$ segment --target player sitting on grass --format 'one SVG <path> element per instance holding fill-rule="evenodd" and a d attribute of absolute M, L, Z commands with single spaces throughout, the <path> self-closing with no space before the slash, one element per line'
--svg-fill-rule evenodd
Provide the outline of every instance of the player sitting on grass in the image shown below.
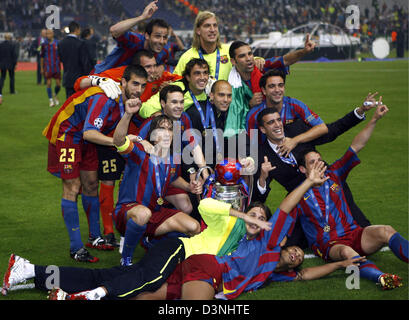
<path fill-rule="evenodd" d="M 326 261 L 335 261 L 370 255 L 387 245 L 400 260 L 408 263 L 408 241 L 401 236 L 393 227 L 386 225 L 373 225 L 363 228 L 358 225 L 352 217 L 349 206 L 346 202 L 342 185 L 353 167 L 360 163 L 357 153 L 364 147 L 372 134 L 376 124 L 389 110 L 386 105 L 382 105 L 382 97 L 379 98 L 378 105 L 372 118 L 362 131 L 355 137 L 344 156 L 329 166 L 326 174 L 330 179 L 321 186 L 308 190 L 298 205 L 298 212 L 301 224 L 310 246 L 316 254 Z M 391 289 L 401 286 L 401 278 L 395 275 L 384 273 L 372 262 L 368 260 L 360 265 L 360 276 L 380 284 L 383 289 Z M 318 162 L 323 162 L 321 156 L 317 151 L 309 149 L 302 152 L 298 162 L 300 171 L 308 176 L 314 165 Z"/>
<path fill-rule="evenodd" d="M 294 220 L 288 213 L 292 211 L 307 190 L 316 185 L 320 185 L 328 179 L 322 175 L 326 169 L 323 163 L 316 163 L 309 176 L 302 184 L 285 198 L 276 212 L 268 221 L 272 228 L 262 231 L 258 225 L 262 225 L 270 215 L 268 208 L 261 204 L 253 206 L 246 215 L 242 215 L 246 220 L 246 234 L 239 243 L 236 251 L 231 254 L 218 257 L 211 255 L 195 255 L 185 264 L 180 264 L 170 278 L 168 283 L 163 285 L 156 293 L 141 293 L 147 291 L 154 292 L 148 289 L 138 289 L 139 298 L 148 298 L 159 299 L 180 297 L 181 285 L 185 282 L 187 294 L 182 298 L 211 299 L 220 286 L 227 298 L 231 299 L 235 298 L 243 292 L 257 289 L 266 281 L 306 280 L 319 278 L 347 265 L 364 261 L 364 257 L 307 269 L 299 273 L 291 271 L 302 263 L 305 253 L 298 247 L 291 247 L 281 250 L 281 246 L 285 243 L 287 233 L 293 228 Z M 129 284 L 135 273 L 132 267 L 116 267 L 109 269 L 98 269 L 60 267 L 58 271 L 61 289 L 57 288 L 51 291 L 50 299 L 57 300 L 98 300 L 104 297 L 109 299 L 128 298 L 137 297 L 129 292 L 123 295 L 117 296 L 111 294 L 122 286 Z M 37 266 L 18 256 L 12 255 L 4 279 L 2 294 L 6 294 L 9 289 L 27 279 L 34 278 L 36 287 L 45 290 L 49 276 L 46 272 L 47 267 Z M 230 214 L 236 212 L 229 205 L 209 198 L 205 200 L 212 209 L 213 213 L 217 212 L 217 208 L 230 208 Z M 71 294 L 87 287 L 93 289 Z M 208 228 L 203 233 L 210 233 Z M 203 280 L 210 277 L 210 282 Z"/>

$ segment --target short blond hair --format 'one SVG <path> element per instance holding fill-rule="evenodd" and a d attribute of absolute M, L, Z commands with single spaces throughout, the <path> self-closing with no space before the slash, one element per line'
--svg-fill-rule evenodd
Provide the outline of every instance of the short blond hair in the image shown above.
<path fill-rule="evenodd" d="M 200 11 L 197 16 L 194 23 L 193 36 L 192 47 L 198 50 L 200 47 L 200 38 L 197 34 L 196 32 L 198 28 L 200 28 L 204 21 L 210 18 L 216 18 L 217 23 L 219 23 L 217 16 L 213 13 L 209 11 Z M 217 41 L 217 47 L 221 48 L 220 34 L 218 34 Z"/>

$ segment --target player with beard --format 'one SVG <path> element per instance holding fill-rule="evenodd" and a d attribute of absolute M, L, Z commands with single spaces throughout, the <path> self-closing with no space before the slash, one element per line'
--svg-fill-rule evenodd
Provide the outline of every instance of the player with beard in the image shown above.
<path fill-rule="evenodd" d="M 121 80 L 122 88 L 122 95 L 116 100 L 109 99 L 100 88 L 94 87 L 75 93 L 66 101 L 52 118 L 42 134 L 49 140 L 48 163 L 48 171 L 62 180 L 63 190 L 61 205 L 63 217 L 70 239 L 70 256 L 74 259 L 81 262 L 95 262 L 99 259 L 94 257 L 84 248 L 81 237 L 77 204 L 77 199 L 81 189 L 81 195 L 83 207 L 87 215 L 89 226 L 89 241 L 86 246 L 92 248 L 111 250 L 115 248 L 107 244 L 100 234 L 99 218 L 98 179 L 97 175 L 98 161 L 95 144 L 113 146 L 113 138 L 107 135 L 114 130 L 124 111 L 125 106 L 140 103 L 139 98 L 143 91 L 147 80 L 147 72 L 140 66 L 129 66 L 125 71 Z"/>
<path fill-rule="evenodd" d="M 159 65 L 166 63 L 170 56 L 169 50 L 163 48 L 167 44 L 169 33 L 169 26 L 166 21 L 159 19 L 153 19 L 147 23 L 143 34 L 129 31 L 140 23 L 150 19 L 158 9 L 157 4 L 158 1 L 151 1 L 145 8 L 140 16 L 121 21 L 110 27 L 110 33 L 117 43 L 117 45 L 107 57 L 104 61 L 96 65 L 92 74 L 97 74 L 109 69 L 125 65 L 129 65 L 135 53 L 141 49 L 145 49 L 154 53 L 156 60 Z"/>

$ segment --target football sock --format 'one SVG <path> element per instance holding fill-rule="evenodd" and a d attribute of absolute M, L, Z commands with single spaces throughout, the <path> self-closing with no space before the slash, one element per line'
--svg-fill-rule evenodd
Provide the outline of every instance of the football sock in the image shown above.
<path fill-rule="evenodd" d="M 113 225 L 112 214 L 114 210 L 114 196 L 113 194 L 115 186 L 113 185 L 107 185 L 101 182 L 100 185 L 99 197 L 100 207 L 100 211 L 104 229 L 104 234 L 106 235 L 114 232 Z"/>
<path fill-rule="evenodd" d="M 50 98 L 48 99 L 52 99 L 52 89 L 47 87 L 46 89 L 48 97 Z"/>
<path fill-rule="evenodd" d="M 93 239 L 94 239 L 101 236 L 100 230 L 99 213 L 100 210 L 99 205 L 99 197 L 97 196 L 87 196 L 83 194 L 81 195 L 83 208 L 86 214 L 88 220 L 89 230 L 89 237 Z"/>
<path fill-rule="evenodd" d="M 70 296 L 85 296 L 87 300 L 99 300 L 104 297 L 106 296 L 105 290 L 101 287 L 98 287 L 98 288 L 90 290 L 88 290 L 73 294 Z"/>
<path fill-rule="evenodd" d="M 24 267 L 24 275 L 25 279 L 30 279 L 35 277 L 35 268 L 34 264 L 28 263 L 26 263 Z"/>
<path fill-rule="evenodd" d="M 79 250 L 79 249 L 83 247 L 83 243 L 82 243 L 80 230 L 78 209 L 76 202 L 72 201 L 62 198 L 61 205 L 63 218 L 69 235 L 70 241 L 70 251 L 75 252 Z"/>
<path fill-rule="evenodd" d="M 378 282 L 380 276 L 385 273 L 379 270 L 379 269 L 372 261 L 368 260 L 365 262 L 360 262 L 359 271 L 360 269 L 360 277 L 370 280 L 376 283 Z M 352 258 L 358 258 L 361 256 L 356 256 Z"/>
<path fill-rule="evenodd" d="M 136 247 L 140 239 L 143 235 L 146 229 L 146 225 L 141 226 L 139 225 L 130 218 L 127 222 L 122 253 L 122 258 L 133 257 L 133 254 Z"/>
<path fill-rule="evenodd" d="M 57 96 L 61 88 L 60 86 L 55 86 L 54 91 L 56 96 Z"/>
<path fill-rule="evenodd" d="M 393 253 L 401 260 L 407 263 L 408 263 L 408 240 L 404 239 L 397 231 L 390 239 L 389 242 L 389 246 Z"/>

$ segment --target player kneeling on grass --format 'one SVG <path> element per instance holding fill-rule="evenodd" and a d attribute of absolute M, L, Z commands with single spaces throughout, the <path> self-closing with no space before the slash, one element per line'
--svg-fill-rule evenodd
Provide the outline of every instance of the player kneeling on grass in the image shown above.
<path fill-rule="evenodd" d="M 344 156 L 329 166 L 326 175 L 330 177 L 322 186 L 312 188 L 306 192 L 298 207 L 298 212 L 301 224 L 310 246 L 316 254 L 326 261 L 335 261 L 370 255 L 378 251 L 387 244 L 394 254 L 401 260 L 408 263 L 408 241 L 401 236 L 393 227 L 386 225 L 373 225 L 363 228 L 358 225 L 351 216 L 351 212 L 344 195 L 343 184 L 352 168 L 361 162 L 356 154 L 365 146 L 371 135 L 377 122 L 390 110 L 382 102 L 382 97 L 379 98 L 378 105 L 372 118 L 362 131 L 355 138 Z M 360 276 L 380 284 L 383 289 L 391 289 L 401 286 L 401 278 L 395 275 L 384 273 L 372 262 L 368 260 L 360 265 Z M 298 162 L 300 171 L 308 176 L 314 165 L 323 161 L 320 154 L 315 150 L 308 149 L 302 153 Z"/>

